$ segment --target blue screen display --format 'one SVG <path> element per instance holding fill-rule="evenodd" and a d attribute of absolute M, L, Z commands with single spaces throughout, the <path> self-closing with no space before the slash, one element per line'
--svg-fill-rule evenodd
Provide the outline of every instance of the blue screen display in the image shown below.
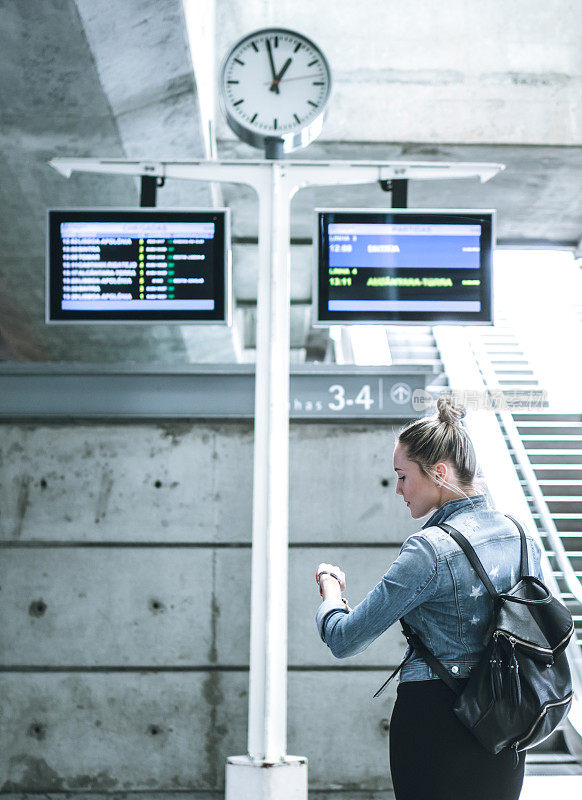
<path fill-rule="evenodd" d="M 480 230 L 478 226 L 442 226 L 454 230 L 439 232 L 433 230 L 438 226 L 382 225 L 347 225 L 329 224 L 329 266 L 358 266 L 376 268 L 395 268 L 428 269 L 455 268 L 478 269 L 480 265 Z M 399 228 L 408 229 L 403 231 L 393 230 Z M 376 230 L 385 227 L 386 231 Z"/>

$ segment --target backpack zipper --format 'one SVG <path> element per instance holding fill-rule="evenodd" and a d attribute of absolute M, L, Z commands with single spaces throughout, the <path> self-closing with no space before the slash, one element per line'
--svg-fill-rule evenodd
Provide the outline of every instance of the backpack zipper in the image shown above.
<path fill-rule="evenodd" d="M 546 713 L 548 708 L 568 703 L 572 699 L 573 693 L 571 692 L 566 698 L 561 700 L 547 703 L 543 708 L 534 721 L 534 722 L 524 737 L 515 741 L 511 746 L 511 748 L 516 750 L 530 737 L 538 723 Z"/>
<path fill-rule="evenodd" d="M 571 637 L 574 629 L 574 624 L 573 622 L 566 636 L 553 648 L 545 648 L 531 644 L 531 643 L 512 634 L 509 634 L 502 630 L 495 631 L 493 635 L 496 640 L 499 635 L 501 635 L 508 639 L 513 646 L 517 641 L 531 649 L 551 655 L 553 655 L 554 650 L 558 649 L 561 645 Z"/>
<path fill-rule="evenodd" d="M 553 650 L 548 648 L 544 648 L 539 646 L 534 645 L 527 641 L 506 632 L 502 630 L 496 630 L 493 635 L 493 637 L 497 642 L 498 637 L 502 636 L 508 640 L 513 648 L 517 642 L 527 646 L 529 648 L 551 655 L 553 654 Z"/>

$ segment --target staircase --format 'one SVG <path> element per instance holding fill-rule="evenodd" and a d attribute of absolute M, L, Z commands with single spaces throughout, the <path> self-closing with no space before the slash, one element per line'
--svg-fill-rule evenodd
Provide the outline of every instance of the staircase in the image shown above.
<path fill-rule="evenodd" d="M 386 326 L 387 339 L 392 365 L 431 365 L 437 369 L 430 386 L 427 386 L 427 391 L 437 393 L 448 387 L 448 381 L 435 339 L 432 327 L 428 326 Z"/>
<path fill-rule="evenodd" d="M 486 385 L 506 398 L 511 410 L 511 398 L 519 393 L 522 401 L 528 397 L 532 408 L 511 411 L 511 423 L 504 424 L 502 414 L 498 417 L 513 463 L 523 489 L 558 588 L 558 596 L 572 614 L 575 626 L 573 641 L 582 664 L 582 513 L 582 415 L 549 410 L 545 393 L 529 362 L 518 335 L 505 318 L 499 325 L 472 333 L 475 354 Z M 577 739 L 574 748 L 577 755 L 571 755 L 564 736 L 565 731 L 570 744 L 574 735 L 565 723 L 555 734 L 529 753 L 528 762 L 529 774 L 582 774 Z M 522 448 L 521 459 L 516 450 L 515 430 Z M 554 540 L 548 530 L 548 515 L 556 536 Z M 532 482 L 539 489 L 538 503 L 532 489 Z M 507 427 L 513 427 L 513 436 L 508 435 Z M 568 576 L 563 568 L 566 561 Z"/>
<path fill-rule="evenodd" d="M 564 548 L 578 580 L 582 580 L 582 415 L 550 413 L 531 414 L 513 414 L 515 421 L 545 500 L 554 521 Z M 561 599 L 569 607 L 574 619 L 576 641 L 582 648 L 582 604 L 575 599 L 565 583 L 563 573 L 555 562 L 555 555 L 540 524 L 540 515 L 536 512 L 532 497 L 528 496 L 541 538 L 546 544 L 546 552 L 550 558 L 556 579 L 561 590 Z"/>

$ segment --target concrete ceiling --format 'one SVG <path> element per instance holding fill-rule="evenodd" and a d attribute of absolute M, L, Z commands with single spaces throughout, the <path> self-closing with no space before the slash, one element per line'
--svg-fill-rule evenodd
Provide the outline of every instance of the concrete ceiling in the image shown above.
<path fill-rule="evenodd" d="M 410 207 L 497 207 L 500 243 L 556 243 L 574 247 L 582 237 L 582 47 L 582 4 L 571 0 L 450 0 L 449 4 L 428 0 L 306 2 L 302 0 L 216 0 L 215 70 L 229 44 L 248 31 L 272 25 L 295 28 L 313 38 L 327 54 L 334 74 L 334 92 L 323 134 L 315 144 L 293 157 L 316 159 L 490 161 L 506 163 L 506 171 L 483 186 L 476 180 L 420 182 L 409 186 Z M 184 363 L 251 359 L 256 291 L 256 197 L 234 184 L 224 187 L 224 202 L 232 208 L 236 321 L 234 329 L 187 326 L 45 326 L 44 321 L 44 244 L 46 208 L 138 205 L 138 187 L 135 179 L 77 174 L 65 180 L 45 163 L 54 156 L 108 156 L 179 159 L 208 157 L 201 89 L 212 80 L 212 63 L 193 68 L 181 0 L 4 0 L 0 5 L 0 204 L 0 332 L 0 360 Z M 299 358 L 322 357 L 326 334 L 309 329 L 311 270 L 309 246 L 314 206 L 388 206 L 390 198 L 376 186 L 303 190 L 292 202 L 292 342 Z M 173 181 L 158 192 L 159 206 L 209 206 L 214 198 L 203 184 Z M 216 116 L 217 156 L 255 158 L 261 153 L 237 141 L 220 116 Z M 198 7 L 208 15 L 209 3 L 198 0 Z"/>

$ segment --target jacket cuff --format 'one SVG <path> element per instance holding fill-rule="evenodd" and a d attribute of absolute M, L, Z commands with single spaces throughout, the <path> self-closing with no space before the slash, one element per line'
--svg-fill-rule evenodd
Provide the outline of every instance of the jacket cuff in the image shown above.
<path fill-rule="evenodd" d="M 321 638 L 325 643 L 325 624 L 330 616 L 336 613 L 349 613 L 350 609 L 341 601 L 333 599 L 323 600 L 316 612 L 316 624 Z"/>

